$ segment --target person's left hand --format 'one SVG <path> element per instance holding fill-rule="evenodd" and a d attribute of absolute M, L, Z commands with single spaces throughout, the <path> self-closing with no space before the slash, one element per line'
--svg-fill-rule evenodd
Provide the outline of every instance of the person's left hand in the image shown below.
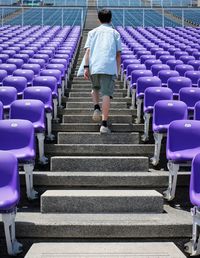
<path fill-rule="evenodd" d="M 86 68 L 84 70 L 84 78 L 85 80 L 89 80 L 89 70 L 90 69 Z"/>

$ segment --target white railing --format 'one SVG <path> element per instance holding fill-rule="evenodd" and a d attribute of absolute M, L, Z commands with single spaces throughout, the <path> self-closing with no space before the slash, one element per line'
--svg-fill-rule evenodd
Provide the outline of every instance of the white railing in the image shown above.
<path fill-rule="evenodd" d="M 175 27 L 176 26 L 199 26 L 200 22 L 200 8 L 139 8 L 141 7 L 136 8 L 132 8 L 126 7 L 127 8 L 110 7 L 113 14 L 113 25 L 116 26 L 118 25 L 123 27 L 128 26 L 135 26 L 133 27 L 139 26 L 143 27 L 152 26 L 157 26 L 162 27 L 171 26 Z"/>
<path fill-rule="evenodd" d="M 68 25 L 72 25 L 72 26 L 76 24 L 81 26 L 83 28 L 85 21 L 85 14 L 86 10 L 85 8 L 75 7 L 64 7 L 60 8 L 52 7 L 36 7 L 32 8 L 24 7 L 0 7 L 0 19 L 1 19 L 0 23 L 2 26 L 7 25 L 22 25 L 20 26 L 29 25 L 39 25 L 43 26 L 48 25 L 54 26 L 55 25 L 63 26 Z M 70 24 L 68 24 L 68 21 L 70 21 Z"/>

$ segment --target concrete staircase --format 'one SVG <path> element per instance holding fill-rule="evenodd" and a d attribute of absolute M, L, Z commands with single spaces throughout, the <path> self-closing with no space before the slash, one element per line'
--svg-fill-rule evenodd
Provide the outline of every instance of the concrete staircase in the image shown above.
<path fill-rule="evenodd" d="M 191 227 L 192 223 L 189 208 L 185 203 L 188 189 L 189 173 L 185 172 L 180 173 L 178 183 L 177 198 L 171 206 L 163 200 L 162 193 L 168 183 L 168 172 L 164 170 L 154 170 L 149 165 L 149 159 L 153 154 L 154 147 L 153 143 L 143 144 L 139 141 L 144 124 L 134 125 L 135 110 L 129 110 L 130 100 L 124 97 L 125 93 L 119 80 L 116 85 L 115 97 L 111 106 L 111 135 L 99 135 L 99 129 L 100 125 L 92 122 L 93 105 L 90 96 L 91 87 L 90 83 L 82 78 L 76 78 L 76 72 L 72 78 L 70 87 L 66 92 L 66 97 L 62 98 L 67 107 L 59 112 L 61 123 L 52 125 L 57 138 L 54 144 L 48 142 L 45 146 L 45 152 L 50 158 L 50 167 L 38 167 L 34 173 L 34 183 L 41 196 L 40 201 L 26 202 L 25 191 L 24 173 L 21 171 L 22 198 L 16 220 L 16 232 L 19 239 L 24 245 L 24 252 L 20 257 L 24 257 L 31 245 L 36 243 L 25 258 L 76 257 L 84 258 L 89 257 L 97 258 L 104 257 L 146 257 L 181 258 L 185 257 L 174 244 L 166 242 L 173 242 L 180 247 L 191 237 Z M 75 73 L 83 57 L 83 47 L 88 33 L 84 32 L 79 55 L 76 62 Z M 5 242 L 0 242 L 0 258 L 6 258 Z M 184 209 L 173 208 L 178 203 L 182 205 L 184 200 Z M 0 223 L 0 237 L 4 237 L 2 223 Z"/>

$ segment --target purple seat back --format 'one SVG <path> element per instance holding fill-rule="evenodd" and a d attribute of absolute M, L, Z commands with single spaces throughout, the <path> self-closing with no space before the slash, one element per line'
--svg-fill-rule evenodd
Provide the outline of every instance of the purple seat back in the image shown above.
<path fill-rule="evenodd" d="M 184 102 L 175 100 L 159 100 L 161 101 L 157 101 L 154 106 L 153 117 L 153 130 L 154 132 L 163 133 L 167 132 L 169 125 L 172 121 L 177 120 L 187 119 L 188 113 L 187 109 L 187 105 Z"/>
<path fill-rule="evenodd" d="M 34 76 L 34 72 L 31 70 L 22 69 L 18 69 L 13 72 L 13 76 L 18 76 L 23 77 L 27 79 L 27 83 L 29 84 L 33 84 L 32 83 Z"/>
<path fill-rule="evenodd" d="M 52 92 L 53 97 L 57 97 L 58 95 L 57 85 L 57 81 L 55 77 L 51 76 L 38 76 L 34 78 L 33 82 L 33 86 L 45 86 L 50 88 Z"/>
<path fill-rule="evenodd" d="M 45 69 L 41 71 L 40 75 L 43 76 L 52 76 L 56 78 L 58 84 L 60 85 L 62 82 L 62 74 L 60 70 L 54 69 Z"/>
<path fill-rule="evenodd" d="M 188 64 L 189 61 L 195 60 L 196 59 L 192 56 L 186 55 L 184 55 L 180 57 L 180 60 L 183 61 L 184 64 Z"/>
<path fill-rule="evenodd" d="M 170 67 L 168 65 L 164 64 L 155 64 L 151 66 L 151 70 L 154 76 L 157 76 L 160 71 L 163 70 L 170 70 Z"/>
<path fill-rule="evenodd" d="M 161 87 L 162 85 L 161 80 L 157 77 L 141 77 L 137 80 L 136 87 L 136 98 L 143 98 L 145 90 L 149 87 Z"/>
<path fill-rule="evenodd" d="M 190 80 L 191 78 L 192 84 L 193 86 L 197 86 L 198 85 L 198 81 L 200 78 L 200 71 L 188 71 L 185 73 L 185 77 L 189 78 Z"/>
<path fill-rule="evenodd" d="M 194 71 L 194 70 L 193 66 L 189 65 L 176 65 L 175 70 L 179 72 L 180 76 L 184 76 L 185 74 L 185 72 L 190 71 Z"/>
<path fill-rule="evenodd" d="M 3 86 L 6 86 L 15 87 L 18 93 L 18 95 L 22 95 L 24 90 L 27 86 L 27 79 L 25 77 L 15 76 L 10 76 L 6 77 L 3 81 Z"/>
<path fill-rule="evenodd" d="M 34 73 L 34 75 L 39 75 L 40 74 L 40 70 L 41 68 L 39 64 L 24 64 L 23 66 L 22 64 L 22 69 L 28 70 L 32 70 Z"/>
<path fill-rule="evenodd" d="M 0 101 L 2 102 L 3 106 L 3 107 L 5 110 L 9 109 L 12 102 L 17 99 L 17 92 L 16 88 L 12 87 L 9 87 L 4 86 L 0 87 Z"/>
<path fill-rule="evenodd" d="M 150 87 L 146 89 L 144 93 L 144 109 L 143 107 L 144 112 L 153 112 L 153 108 L 155 104 L 158 100 L 172 100 L 173 98 L 173 94 L 171 90 L 167 88 L 157 87 Z"/>
<path fill-rule="evenodd" d="M 171 60 L 175 60 L 175 57 L 171 55 L 161 55 L 159 58 L 159 60 L 161 60 L 164 65 L 165 63 L 166 65 L 167 61 Z"/>
<path fill-rule="evenodd" d="M 180 75 L 179 74 L 177 71 L 167 70 L 161 70 L 158 74 L 158 76 L 161 80 L 163 85 L 167 85 L 167 83 L 168 79 L 172 77 L 176 77 Z"/>
<path fill-rule="evenodd" d="M 10 119 L 21 119 L 28 120 L 32 123 L 34 127 L 36 132 L 41 132 L 45 130 L 45 124 L 44 120 L 45 116 L 45 109 L 44 104 L 43 102 L 39 100 L 27 99 L 20 99 L 22 100 L 17 100 L 12 103 L 10 107 Z"/>
<path fill-rule="evenodd" d="M 167 137 L 167 159 L 175 162 L 179 162 L 192 161 L 192 160 L 196 154 L 200 152 L 200 144 L 199 146 L 200 138 L 200 121 L 188 120 L 177 120 L 172 122 L 169 126 Z"/>
<path fill-rule="evenodd" d="M 193 66 L 195 71 L 198 71 L 200 67 L 200 60 L 192 60 L 188 62 L 188 64 Z"/>
<path fill-rule="evenodd" d="M 11 153 L 3 151 L 0 151 L 0 213 L 5 212 L 10 212 L 14 210 L 20 199 L 20 191 L 19 178 L 18 165 L 18 161 L 16 157 Z"/>
<path fill-rule="evenodd" d="M 13 153 L 18 159 L 19 160 L 23 162 L 35 159 L 35 140 L 34 129 L 33 125 L 30 121 L 24 120 L 8 119 L 10 120 L 0 120 L 0 150 L 9 151 Z"/>
<path fill-rule="evenodd" d="M 195 104 L 199 101 L 200 101 L 200 88 L 182 88 L 179 93 L 179 100 L 180 100 L 186 103 L 188 107 L 189 110 L 193 111 L 194 109 Z"/>
<path fill-rule="evenodd" d="M 7 61 L 8 64 L 15 64 L 17 68 L 17 69 L 21 68 L 21 67 L 24 63 L 23 59 L 18 59 L 20 58 L 16 59 L 18 58 L 9 58 Z"/>
<path fill-rule="evenodd" d="M 24 99 L 35 99 L 39 100 L 43 102 L 45 106 L 45 111 L 48 112 L 52 112 L 52 92 L 50 88 L 48 87 L 43 87 L 45 86 L 39 87 L 40 86 L 37 86 L 33 87 L 29 87 L 24 90 Z"/>
<path fill-rule="evenodd" d="M 176 65 L 179 65 L 184 63 L 180 60 L 169 60 L 165 63 L 170 67 L 171 70 L 175 70 Z"/>
<path fill-rule="evenodd" d="M 135 87 L 136 85 L 137 80 L 141 77 L 149 77 L 153 76 L 152 72 L 149 70 L 134 70 L 133 72 L 132 70 L 131 77 L 131 87 Z"/>
<path fill-rule="evenodd" d="M 146 66 L 143 64 L 130 64 L 127 66 L 127 70 L 126 77 L 127 79 L 130 78 L 132 71 L 139 70 L 146 70 Z"/>
<path fill-rule="evenodd" d="M 17 68 L 15 64 L 6 64 L 2 63 L 4 64 L 0 64 L 0 69 L 2 70 L 6 70 L 8 75 L 12 75 L 13 73 Z"/>
<path fill-rule="evenodd" d="M 168 88 L 169 88 L 174 92 L 172 93 L 176 96 L 180 95 L 179 94 L 180 89 L 187 87 L 192 87 L 192 81 L 188 78 L 179 76 L 177 77 L 172 77 L 168 79 L 167 84 Z"/>
<path fill-rule="evenodd" d="M 157 64 L 162 64 L 162 62 L 160 60 L 156 59 L 149 59 L 144 62 L 144 63 L 146 67 L 147 70 L 151 70 L 152 65 Z"/>

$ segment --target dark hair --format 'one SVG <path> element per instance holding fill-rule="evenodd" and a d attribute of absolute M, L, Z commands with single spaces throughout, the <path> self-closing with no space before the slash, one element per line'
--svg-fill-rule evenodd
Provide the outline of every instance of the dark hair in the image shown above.
<path fill-rule="evenodd" d="M 106 9 L 103 9 L 98 12 L 98 17 L 101 23 L 110 23 L 112 18 L 112 12 L 110 10 Z"/>

